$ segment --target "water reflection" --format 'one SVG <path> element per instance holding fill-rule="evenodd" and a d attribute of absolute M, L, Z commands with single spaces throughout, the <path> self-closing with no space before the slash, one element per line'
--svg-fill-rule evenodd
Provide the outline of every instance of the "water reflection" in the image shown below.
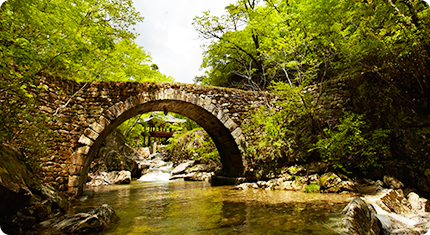
<path fill-rule="evenodd" d="M 104 234 L 223 234 L 337 234 L 342 233 L 340 226 L 340 212 L 350 199 L 350 195 L 324 194 L 307 194 L 299 192 L 259 190 L 252 189 L 241 191 L 235 190 L 231 187 L 211 187 L 207 182 L 195 182 L 173 181 L 175 182 L 152 183 L 134 182 L 130 185 L 107 186 L 95 189 L 96 193 L 94 197 L 74 207 L 75 211 L 84 210 L 84 208 L 93 207 L 106 203 L 112 206 L 121 220 L 113 229 Z"/>

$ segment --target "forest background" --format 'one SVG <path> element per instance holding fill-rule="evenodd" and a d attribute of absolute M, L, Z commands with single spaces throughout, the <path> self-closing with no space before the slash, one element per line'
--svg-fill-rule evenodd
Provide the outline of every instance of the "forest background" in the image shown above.
<path fill-rule="evenodd" d="M 374 177 L 384 173 L 393 173 L 415 184 L 420 184 L 419 179 L 425 179 L 420 187 L 430 191 L 425 185 L 430 175 L 430 141 L 429 73 L 430 67 L 430 11 L 427 2 L 414 0 L 336 1 L 321 0 L 291 1 L 269 0 L 240 0 L 226 7 L 226 13 L 220 17 L 211 16 L 209 11 L 195 18 L 194 26 L 202 38 L 211 40 L 205 47 L 202 67 L 207 74 L 195 78 L 195 83 L 257 91 L 271 91 L 281 98 L 279 103 L 269 103 L 263 108 L 254 108 L 243 130 L 256 138 L 248 139 L 245 149 L 249 177 L 260 179 L 278 171 L 284 165 L 317 160 L 325 161 L 334 169 L 350 174 Z M 151 63 L 150 55 L 134 42 L 137 35 L 132 26 L 144 19 L 134 9 L 130 0 L 75 1 L 71 2 L 51 1 L 8 0 L 0 6 L 0 73 L 2 77 L 0 83 L 0 142 L 23 150 L 31 161 L 35 161 L 47 151 L 43 140 L 52 137 L 45 124 L 55 116 L 43 116 L 38 111 L 28 87 L 37 87 L 36 81 L 39 76 L 51 76 L 79 81 L 85 90 L 85 82 L 98 81 L 169 82 L 174 80 L 159 73 L 156 65 Z M 314 96 L 303 91 L 313 85 L 335 84 L 340 82 L 348 88 L 348 106 L 342 107 L 342 112 L 327 116 L 322 115 Z"/>

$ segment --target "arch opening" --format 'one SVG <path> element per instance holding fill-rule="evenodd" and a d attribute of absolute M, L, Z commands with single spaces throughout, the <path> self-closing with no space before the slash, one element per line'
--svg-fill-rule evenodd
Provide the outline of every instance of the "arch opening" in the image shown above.
<path fill-rule="evenodd" d="M 222 176 L 233 177 L 239 177 L 243 175 L 244 169 L 241 152 L 237 144 L 239 140 L 231 134 L 241 128 L 231 124 L 233 121 L 221 109 L 215 114 L 200 106 L 189 102 L 178 100 L 155 100 L 136 105 L 123 112 L 117 117 L 110 121 L 93 141 L 86 147 L 89 149 L 84 157 L 77 153 L 76 157 L 82 158 L 80 170 L 76 172 L 69 177 L 69 192 L 79 195 L 83 192 L 90 166 L 100 147 L 105 138 L 122 123 L 131 118 L 139 115 L 143 113 L 147 113 L 157 111 L 176 113 L 187 117 L 194 121 L 204 129 L 212 139 L 219 153 L 222 166 Z M 72 177 L 76 182 L 70 182 Z M 72 160 L 72 163 L 77 162 Z"/>

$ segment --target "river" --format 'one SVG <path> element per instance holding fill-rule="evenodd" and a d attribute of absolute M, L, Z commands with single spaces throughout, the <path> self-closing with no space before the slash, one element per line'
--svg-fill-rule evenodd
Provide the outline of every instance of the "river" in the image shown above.
<path fill-rule="evenodd" d="M 327 194 L 255 189 L 241 190 L 235 190 L 233 186 L 212 187 L 206 182 L 190 182 L 179 180 L 150 182 L 134 181 L 129 185 L 112 185 L 93 188 L 95 195 L 73 206 L 69 213 L 74 213 L 86 211 L 104 204 L 112 206 L 121 220 L 110 230 L 104 233 L 109 235 L 160 234 L 317 234 L 321 235 L 336 234 L 343 234 L 341 227 L 341 211 L 351 199 L 352 195 L 348 194 Z"/>

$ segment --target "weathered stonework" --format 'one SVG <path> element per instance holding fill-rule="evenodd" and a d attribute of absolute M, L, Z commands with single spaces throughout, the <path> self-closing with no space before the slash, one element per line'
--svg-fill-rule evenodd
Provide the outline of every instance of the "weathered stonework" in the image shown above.
<path fill-rule="evenodd" d="M 105 137 L 122 123 L 130 118 L 140 114 L 155 111 L 164 111 L 176 113 L 186 116 L 195 121 L 206 130 L 213 140 L 218 148 L 223 166 L 223 175 L 228 176 L 241 176 L 244 170 L 241 152 L 237 146 L 245 139 L 240 128 L 243 116 L 247 114 L 249 105 L 262 105 L 277 98 L 265 93 L 258 93 L 232 89 L 173 83 L 164 83 L 160 84 L 150 83 L 115 82 L 98 82 L 88 83 L 80 92 L 75 93 L 85 85 L 71 81 L 46 78 L 40 78 L 40 85 L 46 88 L 37 94 L 36 98 L 40 105 L 40 110 L 54 116 L 54 120 L 49 123 L 51 131 L 56 133 L 58 137 L 50 140 L 48 144 L 53 154 L 40 160 L 46 182 L 64 191 L 74 194 L 79 194 L 83 189 L 90 164 L 94 156 Z"/>

